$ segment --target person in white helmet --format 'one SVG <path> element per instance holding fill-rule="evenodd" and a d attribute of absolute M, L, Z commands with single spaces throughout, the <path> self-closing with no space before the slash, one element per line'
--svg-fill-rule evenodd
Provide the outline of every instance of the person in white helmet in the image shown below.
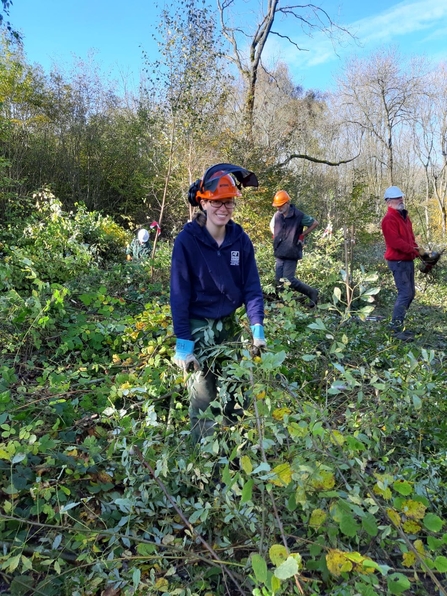
<path fill-rule="evenodd" d="M 149 234 L 148 230 L 142 228 L 138 232 L 136 236 L 128 246 L 126 250 L 127 260 L 129 261 L 146 259 L 150 257 L 151 245 L 149 238 Z"/>
<path fill-rule="evenodd" d="M 419 247 L 415 238 L 410 218 L 404 204 L 404 194 L 398 186 L 390 186 L 383 195 L 388 208 L 381 225 L 386 247 L 384 255 L 389 268 L 392 272 L 397 290 L 397 297 L 394 305 L 390 327 L 392 332 L 396 338 L 405 341 L 411 341 L 413 337 L 412 333 L 404 328 L 404 321 L 407 311 L 415 296 L 415 285 L 414 260 L 424 254 L 424 249 Z"/>

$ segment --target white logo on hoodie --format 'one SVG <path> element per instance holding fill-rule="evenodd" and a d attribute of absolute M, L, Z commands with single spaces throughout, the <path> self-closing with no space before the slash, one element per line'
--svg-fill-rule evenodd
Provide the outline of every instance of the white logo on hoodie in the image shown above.
<path fill-rule="evenodd" d="M 240 266 L 239 265 L 239 251 L 231 251 L 231 260 L 230 265 Z"/>

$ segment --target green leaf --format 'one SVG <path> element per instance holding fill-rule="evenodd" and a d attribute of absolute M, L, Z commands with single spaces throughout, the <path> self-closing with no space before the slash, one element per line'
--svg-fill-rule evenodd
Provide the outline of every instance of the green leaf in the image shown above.
<path fill-rule="evenodd" d="M 242 504 L 252 500 L 252 491 L 254 483 L 254 479 L 249 479 L 244 485 L 242 492 L 241 501 Z"/>
<path fill-rule="evenodd" d="M 274 574 L 278 579 L 284 580 L 288 579 L 292 577 L 298 573 L 298 564 L 295 558 L 289 556 L 286 560 L 275 569 Z"/>
<path fill-rule="evenodd" d="M 413 489 L 411 484 L 409 482 L 402 480 L 397 480 L 397 481 L 393 483 L 393 486 L 394 490 L 402 495 L 406 496 L 410 495 Z"/>
<path fill-rule="evenodd" d="M 137 545 L 137 552 L 142 556 L 149 556 L 155 553 L 156 551 L 156 546 L 152 544 L 141 543 Z"/>
<path fill-rule="evenodd" d="M 432 513 L 429 513 L 424 517 L 423 522 L 424 524 L 427 529 L 433 532 L 439 532 L 442 528 L 444 524 L 443 520 L 438 516 Z"/>
<path fill-rule="evenodd" d="M 410 588 L 411 586 L 410 582 L 407 577 L 400 573 L 394 573 L 388 577 L 387 582 L 389 591 L 393 594 L 397 594 L 397 595 L 401 594 Z"/>
<path fill-rule="evenodd" d="M 11 463 L 14 464 L 18 463 L 22 461 L 26 458 L 26 453 L 16 453 L 11 460 Z"/>
<path fill-rule="evenodd" d="M 344 514 L 340 521 L 340 528 L 341 532 L 347 536 L 352 537 L 356 536 L 359 529 L 358 525 L 353 517 L 354 516 Z"/>
<path fill-rule="evenodd" d="M 132 575 L 133 587 L 135 591 L 136 591 L 140 583 L 141 576 L 141 572 L 140 569 L 136 568 L 135 568 Z"/>
<path fill-rule="evenodd" d="M 367 534 L 373 537 L 377 536 L 378 532 L 377 522 L 376 521 L 375 517 L 371 514 L 367 514 L 362 520 L 362 525 L 363 529 L 367 532 Z"/>
<path fill-rule="evenodd" d="M 267 582 L 267 566 L 266 562 L 262 556 L 256 553 L 251 556 L 251 561 L 253 570 L 257 581 L 263 583 Z"/>
<path fill-rule="evenodd" d="M 322 319 L 317 317 L 316 322 L 309 324 L 308 327 L 312 329 L 328 331 Z"/>
<path fill-rule="evenodd" d="M 443 556 L 437 556 L 434 561 L 434 563 L 436 570 L 443 573 L 447 572 L 447 557 Z"/>

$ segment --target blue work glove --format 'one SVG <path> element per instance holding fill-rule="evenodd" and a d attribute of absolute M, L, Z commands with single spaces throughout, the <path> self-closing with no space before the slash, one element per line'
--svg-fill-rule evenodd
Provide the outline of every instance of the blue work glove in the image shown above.
<path fill-rule="evenodd" d="M 178 339 L 176 341 L 176 351 L 173 358 L 174 363 L 186 372 L 187 372 L 191 365 L 193 366 L 194 370 L 200 370 L 200 365 L 193 353 L 194 346 L 194 342 L 190 340 Z"/>
<path fill-rule="evenodd" d="M 250 327 L 253 335 L 253 345 L 257 348 L 265 348 L 267 344 L 266 343 L 264 332 L 264 327 L 260 324 L 256 324 Z"/>

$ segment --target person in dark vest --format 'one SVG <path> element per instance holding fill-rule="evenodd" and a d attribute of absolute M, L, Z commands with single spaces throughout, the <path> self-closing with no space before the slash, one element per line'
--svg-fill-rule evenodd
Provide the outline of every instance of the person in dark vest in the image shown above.
<path fill-rule="evenodd" d="M 302 212 L 292 203 L 289 195 L 285 190 L 280 190 L 275 194 L 272 205 L 277 209 L 269 225 L 273 235 L 273 244 L 275 260 L 275 275 L 277 286 L 282 288 L 281 279 L 287 279 L 293 289 L 309 298 L 309 306 L 314 307 L 318 301 L 318 290 L 302 282 L 295 277 L 298 260 L 302 259 L 304 241 L 306 236 L 318 226 L 318 220 Z"/>
<path fill-rule="evenodd" d="M 419 247 L 415 238 L 410 218 L 404 204 L 404 194 L 398 186 L 389 186 L 383 195 L 387 205 L 387 211 L 382 221 L 381 225 L 386 247 L 384 257 L 393 275 L 397 291 L 397 296 L 394 306 L 390 325 L 391 331 L 396 338 L 403 341 L 412 341 L 414 333 L 404 328 L 404 321 L 407 311 L 415 296 L 415 279 L 414 260 L 425 254 L 424 249 Z"/>

